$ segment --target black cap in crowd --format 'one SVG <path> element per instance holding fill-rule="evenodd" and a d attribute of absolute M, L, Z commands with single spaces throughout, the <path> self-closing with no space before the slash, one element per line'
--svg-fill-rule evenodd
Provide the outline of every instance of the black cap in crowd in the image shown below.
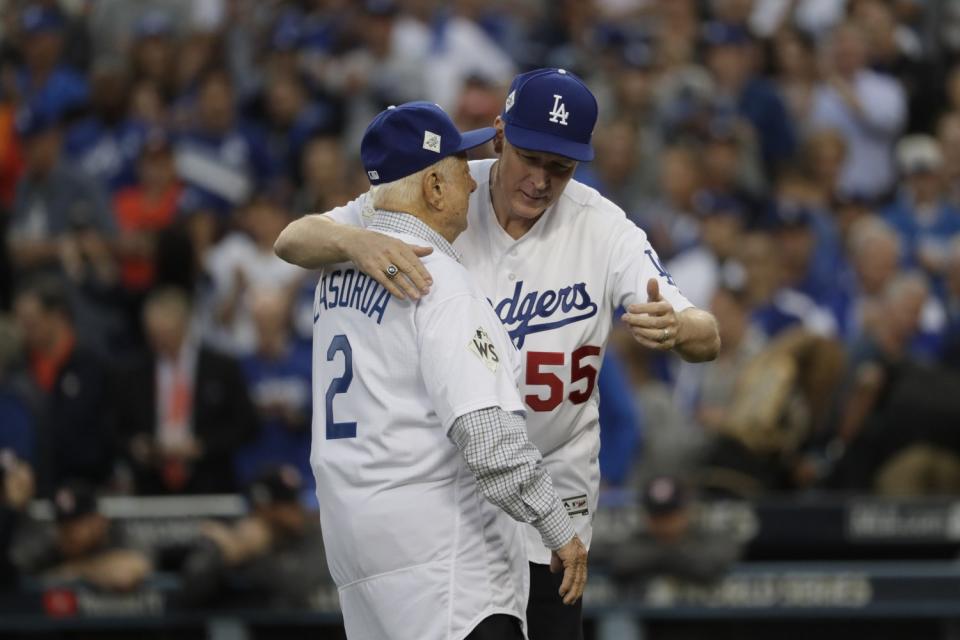
<path fill-rule="evenodd" d="M 96 493 L 92 486 L 80 481 L 73 481 L 58 488 L 53 497 L 53 508 L 56 522 L 63 523 L 78 519 L 89 514 L 98 512 Z"/>
<path fill-rule="evenodd" d="M 247 488 L 247 496 L 252 506 L 267 506 L 272 504 L 298 502 L 303 486 L 303 482 L 300 472 L 294 467 L 290 465 L 282 465 L 267 470 L 260 474 Z"/>
<path fill-rule="evenodd" d="M 666 475 L 652 477 L 644 487 L 642 497 L 643 508 L 651 515 L 665 515 L 676 511 L 685 506 L 689 500 L 689 495 L 687 489 L 682 481 L 675 477 Z"/>

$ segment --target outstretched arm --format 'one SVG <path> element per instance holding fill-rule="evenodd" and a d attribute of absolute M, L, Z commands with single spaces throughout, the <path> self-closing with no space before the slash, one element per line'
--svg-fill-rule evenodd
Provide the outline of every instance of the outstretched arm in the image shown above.
<path fill-rule="evenodd" d="M 325 214 L 308 214 L 288 224 L 278 237 L 274 245 L 275 252 L 281 259 L 306 269 L 318 269 L 328 264 L 350 261 L 356 264 L 360 270 L 373 278 L 399 299 L 409 297 L 416 300 L 428 292 L 433 279 L 418 258 L 431 254 L 432 248 L 412 245 L 386 235 L 347 224 L 336 223 Z M 392 279 L 386 276 L 386 268 L 392 264 L 398 267 L 400 275 Z"/>
<path fill-rule="evenodd" d="M 657 279 L 650 279 L 647 284 L 647 303 L 629 305 L 621 319 L 627 324 L 638 343 L 654 350 L 673 350 L 685 360 L 691 362 L 700 362 L 714 360 L 720 351 L 720 341 L 717 324 L 713 315 L 706 311 L 693 307 L 689 307 L 679 312 L 675 311 L 671 303 L 661 296 Z"/>

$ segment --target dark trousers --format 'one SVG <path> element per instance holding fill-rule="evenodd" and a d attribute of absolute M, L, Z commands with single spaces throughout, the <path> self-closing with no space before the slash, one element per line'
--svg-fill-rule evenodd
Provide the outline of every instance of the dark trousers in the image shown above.
<path fill-rule="evenodd" d="M 527 621 L 530 640 L 583 640 L 582 599 L 573 605 L 565 605 L 558 593 L 562 581 L 563 573 L 552 574 L 548 565 L 530 563 L 530 591 L 527 612 Z"/>
<path fill-rule="evenodd" d="M 523 640 L 523 636 L 520 624 L 520 620 L 516 617 L 504 614 L 497 614 L 488 617 L 481 621 L 466 638 L 466 640 Z"/>

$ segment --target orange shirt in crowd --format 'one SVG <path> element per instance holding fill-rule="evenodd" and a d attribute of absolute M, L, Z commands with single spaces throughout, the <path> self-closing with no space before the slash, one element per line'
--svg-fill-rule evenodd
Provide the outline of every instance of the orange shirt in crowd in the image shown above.
<path fill-rule="evenodd" d="M 73 353 L 76 342 L 75 335 L 71 330 L 64 334 L 48 352 L 32 351 L 29 355 L 31 372 L 37 385 L 49 394 L 53 389 L 60 371 Z"/>
<path fill-rule="evenodd" d="M 11 104 L 0 104 L 0 209 L 11 209 L 17 182 L 23 170 L 23 161 L 19 143 L 14 130 L 14 110 Z"/>
<path fill-rule="evenodd" d="M 122 190 L 115 195 L 114 208 L 121 233 L 128 232 L 157 232 L 167 227 L 174 221 L 182 189 L 180 185 L 169 187 L 159 198 L 151 199 L 141 187 L 133 187 Z M 127 256 L 121 260 L 121 275 L 124 286 L 129 290 L 142 291 L 148 288 L 153 282 L 155 269 L 153 260 L 147 257 Z"/>

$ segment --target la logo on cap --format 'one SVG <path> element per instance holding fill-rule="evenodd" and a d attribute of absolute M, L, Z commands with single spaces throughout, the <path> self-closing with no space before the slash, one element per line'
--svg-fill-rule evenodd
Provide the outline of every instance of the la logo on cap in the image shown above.
<path fill-rule="evenodd" d="M 558 123 L 567 126 L 567 120 L 570 115 L 562 101 L 562 96 L 554 93 L 554 103 L 552 111 L 549 112 L 551 122 Z"/>
<path fill-rule="evenodd" d="M 431 151 L 436 153 L 440 153 L 441 141 L 441 137 L 437 134 L 430 131 L 425 131 L 423 145 L 423 149 Z"/>

